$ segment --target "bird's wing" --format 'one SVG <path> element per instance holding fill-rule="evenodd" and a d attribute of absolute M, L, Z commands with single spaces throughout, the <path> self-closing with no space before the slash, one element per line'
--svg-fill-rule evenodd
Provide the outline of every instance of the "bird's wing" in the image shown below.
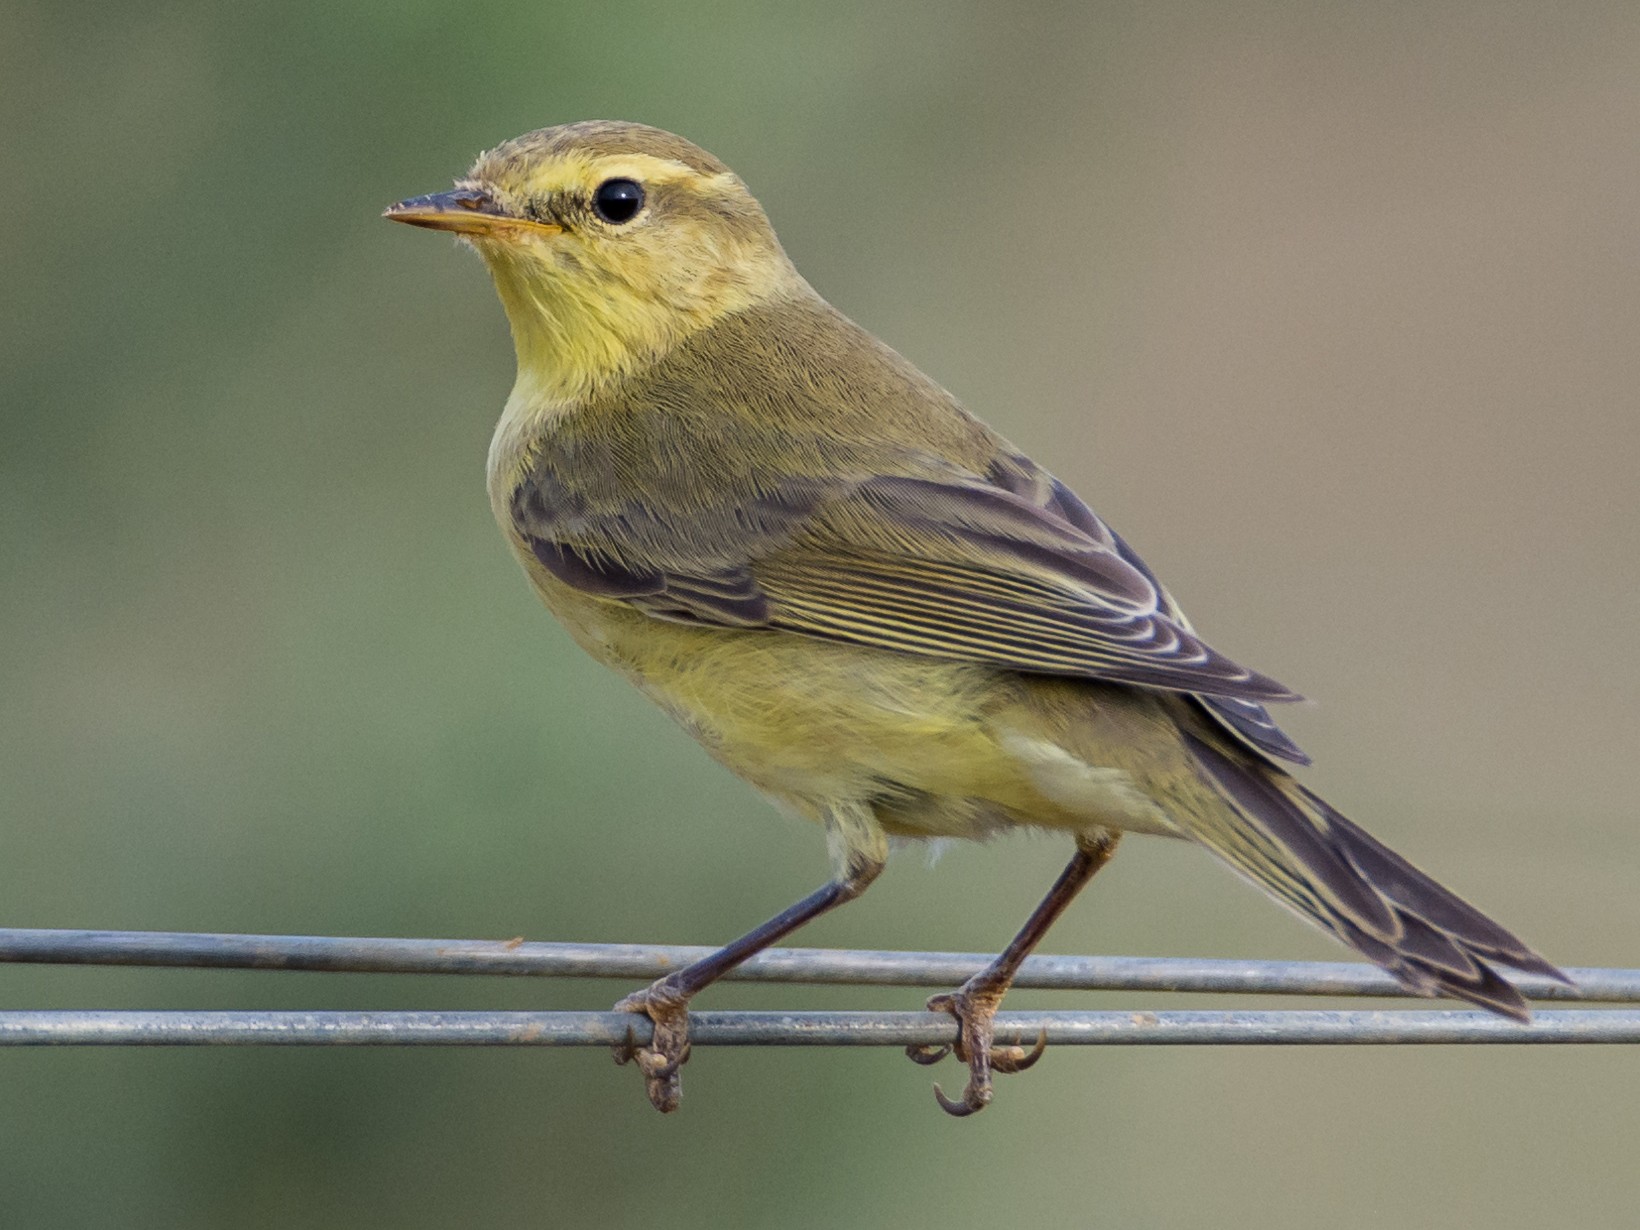
<path fill-rule="evenodd" d="M 1022 671 L 1081 677 L 1192 693 L 1246 715 L 1262 715 L 1261 703 L 1299 699 L 1283 685 L 1226 659 L 1199 639 L 1133 552 L 1070 492 L 1023 457 L 1002 456 L 983 477 L 940 464 L 922 464 L 920 474 L 877 474 L 846 479 L 786 478 L 753 490 L 722 492 L 683 513 L 658 511 L 652 501 L 572 498 L 540 472 L 519 486 L 512 503 L 514 525 L 540 563 L 560 581 L 587 593 L 628 603 L 656 617 L 727 627 L 764 627 L 937 657 L 984 662 Z"/>
<path fill-rule="evenodd" d="M 1115 531 L 1110 529 L 1071 491 L 1024 456 L 1008 456 L 992 466 L 991 477 L 1038 504 L 1062 509 L 1064 517 L 1099 537 L 1107 534 L 1115 549 L 1128 564 L 1143 574 L 1157 592 L 1161 614 L 1191 635 L 1195 631 L 1180 606 L 1136 552 Z M 1247 743 L 1267 755 L 1303 765 L 1311 764 L 1311 758 L 1274 720 L 1261 702 L 1242 696 L 1199 694 L 1196 699 L 1215 721 Z"/>

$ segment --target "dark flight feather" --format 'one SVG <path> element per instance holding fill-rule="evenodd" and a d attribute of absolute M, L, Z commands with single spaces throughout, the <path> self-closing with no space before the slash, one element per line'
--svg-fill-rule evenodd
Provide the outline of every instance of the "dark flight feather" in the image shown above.
<path fill-rule="evenodd" d="M 1120 558 L 1148 581 L 1159 598 L 1160 608 L 1178 627 L 1193 631 L 1183 610 L 1136 551 L 1118 534 L 1107 526 L 1076 494 L 1027 457 L 1013 452 L 996 457 L 986 473 L 992 483 L 1055 515 L 1094 538 L 1108 542 Z M 1264 754 L 1303 765 L 1311 764 L 1311 758 L 1279 727 L 1262 704 L 1250 699 L 1215 695 L 1197 696 L 1204 710 L 1227 729 Z"/>
<path fill-rule="evenodd" d="M 513 519 L 538 560 L 560 581 L 595 596 L 627 601 L 654 616 L 733 627 L 759 626 L 934 656 L 986 662 L 1023 671 L 1121 682 L 1238 702 L 1231 724 L 1267 751 L 1286 746 L 1257 728 L 1262 702 L 1298 699 L 1281 684 L 1232 662 L 1203 643 L 1174 612 L 1172 601 L 1107 528 L 1055 483 L 1046 507 L 984 480 L 913 458 L 929 474 L 876 474 L 828 482 L 782 479 L 769 489 L 721 492 L 717 501 L 670 517 L 641 502 L 601 500 L 569 489 L 560 470 L 538 470 L 514 492 Z"/>
<path fill-rule="evenodd" d="M 1191 834 L 1236 867 L 1389 972 L 1416 994 L 1454 996 L 1516 1019 L 1527 1020 L 1530 1011 L 1520 992 L 1491 968 L 1492 962 L 1566 981 L 1566 976 L 1499 925 L 1401 858 L 1275 767 L 1235 757 L 1186 731 L 1186 742 L 1208 782 L 1216 786 L 1249 828 L 1238 836 L 1206 827 Z"/>
<path fill-rule="evenodd" d="M 791 499 L 782 490 L 694 514 L 688 534 L 667 535 L 662 523 L 634 509 L 599 521 L 583 514 L 575 536 L 553 525 L 539 486 L 514 502 L 515 514 L 534 554 L 559 580 L 593 595 L 629 601 L 654 615 L 732 626 L 762 626 L 928 655 L 988 662 L 1018 670 L 1122 682 L 1258 704 L 1297 699 L 1287 688 L 1218 654 L 1164 611 L 1158 588 L 1112 547 L 1053 515 L 982 481 L 880 476 Z M 593 543 L 621 542 L 623 556 Z M 697 535 L 712 545 L 690 550 Z"/>

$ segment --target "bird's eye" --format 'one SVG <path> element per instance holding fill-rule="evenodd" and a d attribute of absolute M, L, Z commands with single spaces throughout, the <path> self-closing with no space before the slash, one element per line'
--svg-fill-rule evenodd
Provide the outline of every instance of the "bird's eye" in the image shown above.
<path fill-rule="evenodd" d="M 641 185 L 630 179 L 616 178 L 605 181 L 596 188 L 593 198 L 593 207 L 598 216 L 606 222 L 619 225 L 631 221 L 643 207 L 644 193 Z"/>

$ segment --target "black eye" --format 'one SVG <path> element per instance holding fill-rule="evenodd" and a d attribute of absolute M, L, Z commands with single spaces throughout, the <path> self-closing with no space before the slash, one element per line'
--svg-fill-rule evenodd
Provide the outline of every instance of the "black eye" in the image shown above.
<path fill-rule="evenodd" d="M 610 224 L 623 224 L 633 219 L 644 205 L 644 194 L 641 185 L 631 179 L 617 178 L 605 181 L 596 188 L 593 198 L 593 207 L 598 216 Z"/>

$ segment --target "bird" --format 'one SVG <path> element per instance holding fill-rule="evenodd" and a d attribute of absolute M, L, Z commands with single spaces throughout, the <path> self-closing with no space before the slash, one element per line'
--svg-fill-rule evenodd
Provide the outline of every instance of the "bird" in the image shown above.
<path fill-rule="evenodd" d="M 1497 967 L 1568 980 L 1513 934 L 1362 830 L 1292 775 L 1310 760 L 1268 711 L 1299 695 L 1209 646 L 1139 554 L 1080 498 L 897 352 L 838 311 L 798 273 L 759 203 L 729 166 L 681 136 L 631 121 L 582 121 L 534 130 L 483 153 L 452 189 L 397 202 L 385 218 L 456 235 L 488 266 L 510 327 L 518 368 L 487 457 L 491 510 L 535 592 L 584 650 L 631 681 L 719 760 L 782 809 L 823 828 L 833 873 L 822 887 L 723 948 L 623 999 L 616 1007 L 653 1022 L 642 1046 L 629 1035 L 616 1058 L 636 1060 L 655 1108 L 678 1107 L 692 997 L 749 957 L 866 890 L 884 867 L 893 839 L 981 839 L 1024 828 L 1068 837 L 1073 855 L 1039 906 L 997 959 L 927 1008 L 956 1018 L 951 1047 L 907 1049 L 923 1064 L 952 1055 L 968 1069 L 961 1095 L 934 1094 L 948 1113 L 969 1116 L 993 1100 L 993 1074 L 1023 1072 L 1044 1050 L 995 1044 L 995 1012 L 1022 961 L 1129 832 L 1190 841 L 1423 996 L 1447 995 L 1526 1022 L 1528 1004 Z"/>

